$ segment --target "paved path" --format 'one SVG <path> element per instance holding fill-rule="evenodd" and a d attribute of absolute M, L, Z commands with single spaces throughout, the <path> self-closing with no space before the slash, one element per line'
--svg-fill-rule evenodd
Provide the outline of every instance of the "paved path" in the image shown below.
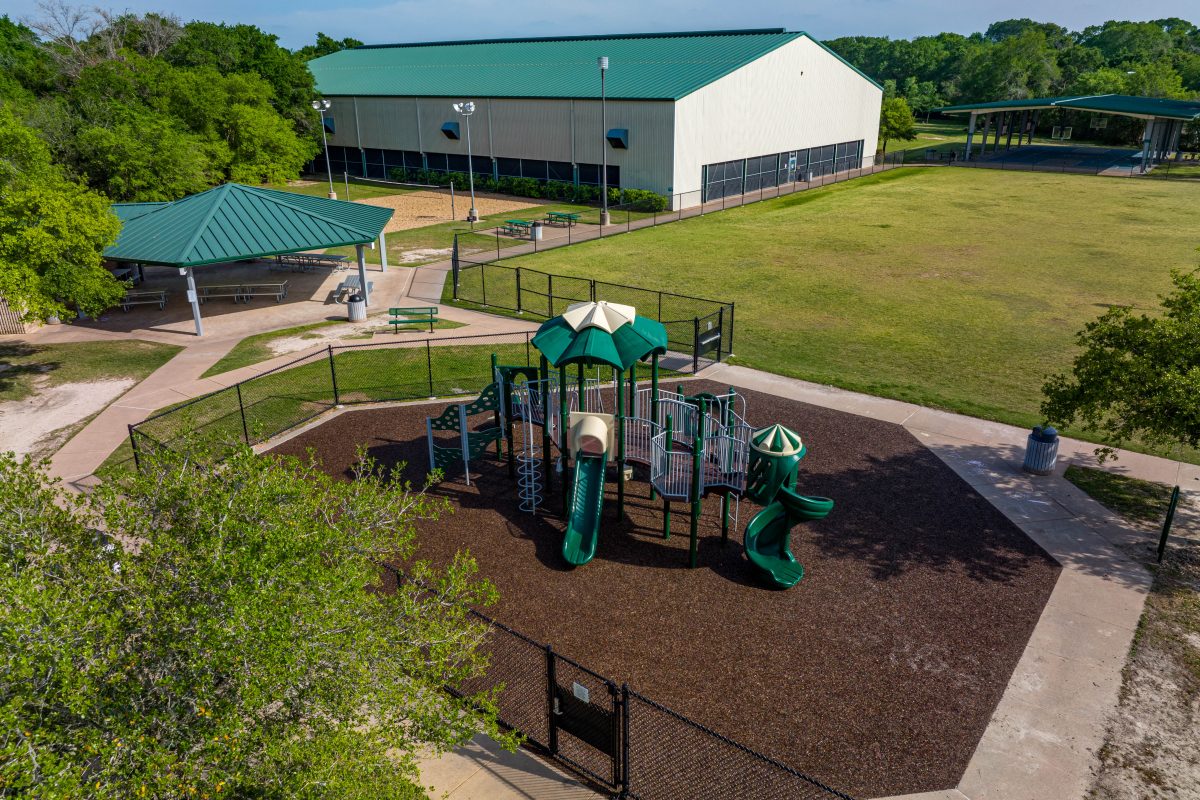
<path fill-rule="evenodd" d="M 821 406 L 901 424 L 1060 563 L 1064 570 L 957 789 L 911 797 L 918 800 L 1072 800 L 1083 797 L 1090 785 L 1097 751 L 1103 742 L 1107 716 L 1117 705 L 1121 675 L 1151 581 L 1149 573 L 1130 559 L 1120 547 L 1148 545 L 1146 534 L 1131 528 L 1060 476 L 1068 459 L 1090 463 L 1092 446 L 1064 439 L 1060 463 L 1054 476 L 1036 477 L 1021 472 L 1026 430 L 726 365 L 718 365 L 704 372 L 704 377 Z M 1127 472 L 1158 478 L 1197 474 L 1200 470 L 1147 456 L 1123 453 L 1119 462 Z"/>

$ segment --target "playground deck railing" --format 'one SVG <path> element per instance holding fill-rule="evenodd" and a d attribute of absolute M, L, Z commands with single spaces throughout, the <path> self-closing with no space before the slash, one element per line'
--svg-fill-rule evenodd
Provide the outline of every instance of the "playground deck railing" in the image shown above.
<path fill-rule="evenodd" d="M 523 735 L 526 747 L 582 776 L 615 797 L 639 800 L 690 800 L 699 796 L 713 800 L 853 800 L 850 796 L 774 758 L 767 756 L 556 651 L 553 647 L 473 610 L 471 617 L 489 628 L 482 648 L 488 658 L 487 672 L 450 691 L 463 695 L 501 688 L 496 702 L 500 724 Z M 395 565 L 384 565 L 397 581 L 405 581 L 404 573 Z"/>

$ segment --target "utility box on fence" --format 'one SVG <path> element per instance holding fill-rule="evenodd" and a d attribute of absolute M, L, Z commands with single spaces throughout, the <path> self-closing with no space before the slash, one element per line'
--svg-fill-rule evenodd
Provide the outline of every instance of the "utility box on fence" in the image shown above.
<path fill-rule="evenodd" d="M 348 306 L 348 318 L 350 322 L 358 322 L 365 321 L 366 317 L 366 303 L 363 296 L 358 294 L 353 294 L 348 299 L 347 308 Z"/>
<path fill-rule="evenodd" d="M 1059 439 L 1056 429 L 1049 426 L 1038 426 L 1033 428 L 1027 440 L 1027 447 L 1022 470 L 1037 475 L 1049 475 L 1053 473 L 1057 458 Z"/>

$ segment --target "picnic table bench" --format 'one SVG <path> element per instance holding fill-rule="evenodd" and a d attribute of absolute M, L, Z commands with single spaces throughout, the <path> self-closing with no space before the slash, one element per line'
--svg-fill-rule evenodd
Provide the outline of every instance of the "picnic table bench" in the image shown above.
<path fill-rule="evenodd" d="M 580 220 L 580 214 L 568 212 L 548 211 L 546 217 L 547 224 L 562 225 L 569 227 L 574 226 Z"/>
<path fill-rule="evenodd" d="M 434 329 L 434 323 L 438 321 L 438 307 L 408 307 L 406 308 L 389 308 L 389 322 L 393 327 L 393 333 L 398 333 L 400 325 L 423 325 L 428 324 L 431 334 Z"/>
<path fill-rule="evenodd" d="M 254 297 L 263 296 L 274 297 L 278 303 L 287 296 L 288 282 L 284 281 L 280 283 L 252 283 L 198 286 L 199 298 L 202 303 L 210 299 L 226 297 L 231 298 L 236 302 L 248 302 Z"/>
<path fill-rule="evenodd" d="M 337 255 L 306 253 L 290 253 L 277 255 L 275 264 L 269 268 L 273 270 L 286 270 L 296 272 L 307 272 L 320 267 L 332 267 L 335 271 L 346 268 L 348 259 L 346 256 Z"/>
<path fill-rule="evenodd" d="M 350 275 L 341 281 L 335 289 L 335 297 L 338 302 L 342 302 L 343 296 L 357 292 L 362 289 L 359 275 Z M 373 282 L 367 282 L 367 288 L 368 294 L 373 293 Z"/>
<path fill-rule="evenodd" d="M 164 309 L 167 299 L 168 294 L 167 290 L 144 290 L 142 291 L 127 291 L 121 302 L 121 306 L 124 311 L 128 312 L 133 305 L 148 304 L 154 304 L 159 306 L 160 310 Z"/>
<path fill-rule="evenodd" d="M 530 237 L 532 234 L 532 228 L 533 224 L 531 221 L 520 219 L 505 220 L 505 224 L 502 228 L 502 232 L 507 235 L 514 236 Z"/>

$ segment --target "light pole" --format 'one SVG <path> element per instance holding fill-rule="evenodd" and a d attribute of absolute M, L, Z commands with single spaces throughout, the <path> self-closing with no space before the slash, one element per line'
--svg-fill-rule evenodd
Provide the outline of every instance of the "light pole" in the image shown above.
<path fill-rule="evenodd" d="M 329 199 L 337 199 L 336 191 L 334 191 L 332 179 L 332 169 L 329 154 L 326 132 L 326 128 L 324 124 L 324 114 L 331 106 L 331 102 L 326 99 L 315 99 L 311 104 L 313 108 L 319 112 L 321 129 L 329 183 L 329 191 L 328 195 Z"/>
<path fill-rule="evenodd" d="M 473 224 L 478 218 L 475 206 L 475 198 L 473 178 L 473 161 L 471 148 L 470 129 L 469 120 L 475 109 L 474 101 L 467 101 L 453 104 L 454 110 L 465 118 L 468 153 L 468 169 L 471 203 L 467 218 L 468 222 Z"/>
<path fill-rule="evenodd" d="M 601 227 L 610 224 L 607 197 L 607 142 L 605 78 L 609 63 L 608 56 L 600 56 L 597 61 L 600 72 L 602 120 L 602 155 L 601 178 L 602 203 L 601 218 Z"/>

